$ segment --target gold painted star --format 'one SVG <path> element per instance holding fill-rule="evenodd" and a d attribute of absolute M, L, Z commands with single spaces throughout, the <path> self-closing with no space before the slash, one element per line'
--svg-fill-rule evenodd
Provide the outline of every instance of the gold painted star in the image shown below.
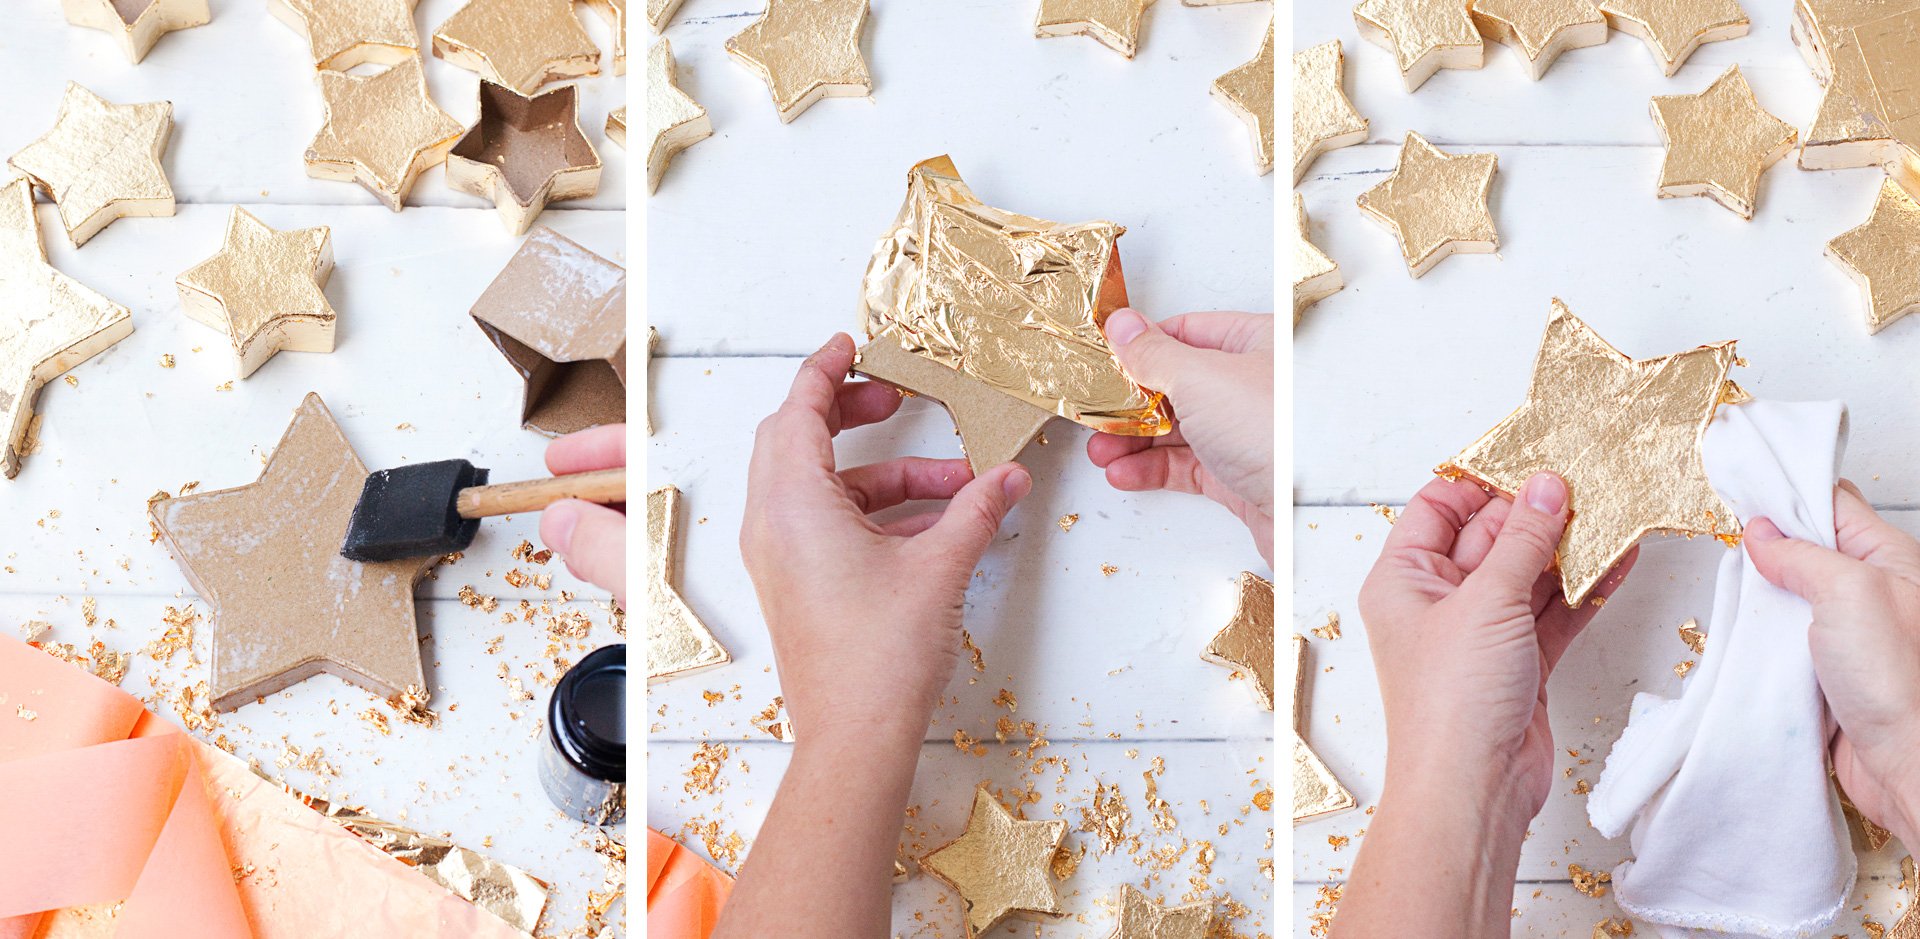
<path fill-rule="evenodd" d="M 1866 4 L 1856 0 L 1799 0 L 1792 35 L 1826 90 L 1798 161 L 1806 169 L 1834 169 L 1881 165 L 1914 193 L 1920 193 L 1920 109 L 1913 96 L 1920 87 L 1920 0 L 1883 0 Z"/>
<path fill-rule="evenodd" d="M 612 34 L 613 45 L 612 56 L 612 71 L 614 75 L 625 75 L 627 70 L 626 57 L 626 0 L 581 0 L 607 21 Z"/>
<path fill-rule="evenodd" d="M 663 38 L 649 51 L 647 82 L 646 134 L 649 144 L 646 166 L 650 192 L 656 191 L 672 159 L 677 153 L 710 136 L 713 131 L 707 111 L 677 86 L 676 67 L 669 41 Z"/>
<path fill-rule="evenodd" d="M 1600 7 L 1612 27 L 1646 42 L 1666 76 L 1672 77 L 1701 44 L 1744 37 L 1750 30 L 1750 21 L 1737 0 L 1600 0 Z"/>
<path fill-rule="evenodd" d="M 1920 201 L 1905 191 L 1896 181 L 1884 180 L 1874 208 L 1866 223 L 1830 241 L 1825 254 L 1844 268 L 1860 286 L 1867 300 L 1869 333 L 1875 333 L 1908 314 L 1920 311 Z"/>
<path fill-rule="evenodd" d="M 413 588 L 439 560 L 433 557 L 374 563 L 352 562 L 339 554 L 367 472 L 319 396 L 308 393 L 256 482 L 241 487 L 155 500 L 149 516 L 195 591 L 211 606 L 212 656 L 210 686 L 213 708 L 226 712 L 321 673 L 330 673 L 386 699 L 426 686 L 420 654 Z"/>
<path fill-rule="evenodd" d="M 1767 169 L 1790 151 L 1798 138 L 1796 129 L 1762 109 L 1736 64 L 1699 95 L 1654 96 L 1651 110 L 1667 146 L 1659 187 L 1660 198 L 1705 195 L 1748 220 L 1754 216 L 1760 179 Z"/>
<path fill-rule="evenodd" d="M 1357 801 L 1312 749 L 1305 739 L 1306 694 L 1305 683 L 1308 672 L 1308 641 L 1305 636 L 1295 633 L 1293 637 L 1293 698 L 1291 716 L 1294 737 L 1292 781 L 1293 797 L 1292 822 L 1296 824 L 1354 808 Z"/>
<path fill-rule="evenodd" d="M 233 208 L 221 252 L 178 276 L 176 283 L 183 307 L 190 317 L 229 336 L 239 378 L 245 379 L 280 350 L 323 353 L 333 351 L 337 317 L 322 290 L 333 268 L 329 229 L 322 227 L 277 232 L 240 207 Z"/>
<path fill-rule="evenodd" d="M 1295 193 L 1297 232 L 1294 253 L 1294 324 L 1298 324 L 1306 308 L 1341 290 L 1344 282 L 1338 265 L 1309 240 L 1309 222 L 1302 195 Z"/>
<path fill-rule="evenodd" d="M 609 112 L 605 125 L 604 131 L 609 140 L 624 149 L 626 145 L 627 123 L 626 107 L 622 107 Z"/>
<path fill-rule="evenodd" d="M 781 120 L 788 123 L 824 96 L 868 96 L 873 89 L 866 61 L 860 50 L 860 39 L 868 12 L 868 0 L 767 0 L 767 10 L 760 19 L 725 42 L 727 52 L 766 82 Z"/>
<path fill-rule="evenodd" d="M 920 862 L 921 868 L 959 894 L 965 911 L 965 935 L 970 938 L 985 935 L 1009 917 L 1030 920 L 1053 920 L 1063 917 L 1050 865 L 1066 834 L 1066 820 L 1029 821 L 1017 819 L 982 785 L 977 790 L 965 832 L 957 839 L 927 854 Z"/>
<path fill-rule="evenodd" d="M 1320 155 L 1331 150 L 1365 142 L 1369 128 L 1368 119 L 1361 117 L 1342 89 L 1344 58 L 1340 41 L 1335 39 L 1294 54 L 1293 94 L 1294 98 L 1293 123 L 1294 184 L 1298 184 L 1307 170 Z"/>
<path fill-rule="evenodd" d="M 1154 0 L 1041 0 L 1036 22 L 1036 36 L 1043 38 L 1079 35 L 1086 35 L 1130 59 L 1134 56 L 1146 9 Z"/>
<path fill-rule="evenodd" d="M 650 27 L 656 35 L 663 32 L 684 0 L 647 0 L 647 19 Z"/>
<path fill-rule="evenodd" d="M 203 25 L 211 21 L 208 0 L 144 0 L 130 4 L 124 0 L 62 0 L 63 11 L 69 24 L 106 32 L 115 39 L 130 62 L 138 64 L 165 33 Z"/>
<path fill-rule="evenodd" d="M 71 243 L 78 248 L 112 221 L 126 217 L 163 217 L 175 214 L 174 195 L 161 161 L 172 129 L 172 104 L 164 101 L 117 106 L 70 81 L 53 128 L 10 158 L 10 164 L 33 180 L 57 206 Z"/>
<path fill-rule="evenodd" d="M 418 174 L 442 161 L 463 130 L 462 126 L 432 101 L 426 89 L 421 59 L 416 56 L 375 75 L 363 77 L 330 71 L 319 72 L 326 121 L 305 154 L 308 175 L 323 179 L 359 182 L 393 211 L 399 212 Z"/>
<path fill-rule="evenodd" d="M 1261 176 L 1270 173 L 1273 168 L 1275 100 L 1274 26 L 1270 20 L 1261 49 L 1252 60 L 1222 75 L 1213 82 L 1210 93 L 1237 115 L 1247 126 L 1252 136 L 1257 166 Z"/>
<path fill-rule="evenodd" d="M 732 657 L 680 594 L 673 573 L 679 550 L 679 489 L 667 486 L 648 492 L 646 505 L 647 543 L 647 656 L 649 684 L 728 664 Z"/>
<path fill-rule="evenodd" d="M 346 71 L 363 64 L 393 65 L 418 54 L 419 42 L 414 20 L 415 0 L 273 0 L 268 11 L 308 40 L 311 55 L 317 69 Z"/>
<path fill-rule="evenodd" d="M 529 95 L 546 83 L 598 74 L 600 51 L 573 12 L 573 0 L 471 0 L 432 33 L 433 54 L 494 82 Z"/>
<path fill-rule="evenodd" d="M 1108 939 L 1205 939 L 1212 920 L 1210 903 L 1196 903 L 1169 908 L 1152 900 L 1144 893 L 1129 883 L 1122 887 L 1116 925 Z"/>
<path fill-rule="evenodd" d="M 7 479 L 17 476 L 26 453 L 35 404 L 42 386 L 129 335 L 134 327 L 128 310 L 66 276 L 48 264 L 38 229 L 30 182 L 21 177 L 0 186 L 0 434 L 0 471 Z"/>
<path fill-rule="evenodd" d="M 1212 637 L 1201 656 L 1205 660 L 1233 669 L 1232 678 L 1247 678 L 1254 695 L 1264 710 L 1274 710 L 1274 659 L 1276 634 L 1273 583 L 1250 572 L 1242 572 L 1239 578 L 1235 610 L 1227 624 Z"/>
<path fill-rule="evenodd" d="M 1453 253 L 1494 253 L 1498 247 L 1498 234 L 1488 204 L 1491 183 L 1497 168 L 1497 155 L 1488 153 L 1449 155 L 1432 146 L 1417 133 L 1409 132 L 1391 176 L 1358 198 L 1359 208 L 1394 231 L 1411 275 L 1419 278 Z"/>
<path fill-rule="evenodd" d="M 1469 0 L 1363 0 L 1353 10 L 1361 36 L 1394 53 L 1407 90 L 1412 93 L 1442 68 L 1480 69 L 1484 62 L 1484 41 L 1469 11 Z"/>
<path fill-rule="evenodd" d="M 1532 78 L 1538 81 L 1560 55 L 1572 49 L 1604 44 L 1610 38 L 1606 15 L 1590 0 L 1473 0 L 1472 12 L 1475 22 L 1486 37 L 1510 46 L 1520 53 Z"/>
<path fill-rule="evenodd" d="M 1533 473 L 1552 470 L 1567 481 L 1572 513 L 1557 554 L 1566 603 L 1577 607 L 1640 538 L 1654 532 L 1709 535 L 1730 541 L 1739 534 L 1739 523 L 1710 485 L 1701 456 L 1700 443 L 1718 405 L 1745 397 L 1726 377 L 1737 356 L 1730 341 L 1657 358 L 1636 361 L 1618 352 L 1555 298 L 1525 400 L 1520 407 L 1456 457 L 1448 468 L 1508 494 L 1516 493 Z"/>
<path fill-rule="evenodd" d="M 589 197 L 597 191 L 603 163 L 578 124 L 578 85 L 567 85 L 530 97 L 483 79 L 479 89 L 479 116 L 475 124 L 449 152 L 446 163 L 448 184 L 454 190 L 492 200 L 509 232 L 523 234 L 550 202 Z"/>

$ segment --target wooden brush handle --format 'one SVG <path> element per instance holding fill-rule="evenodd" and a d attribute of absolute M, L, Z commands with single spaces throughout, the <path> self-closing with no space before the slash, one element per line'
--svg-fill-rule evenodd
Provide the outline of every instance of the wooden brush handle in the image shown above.
<path fill-rule="evenodd" d="M 542 510 L 552 503 L 565 499 L 579 499 L 600 504 L 622 503 L 626 501 L 626 469 L 622 467 L 520 482 L 465 488 L 457 494 L 456 508 L 460 517 L 471 519 Z"/>

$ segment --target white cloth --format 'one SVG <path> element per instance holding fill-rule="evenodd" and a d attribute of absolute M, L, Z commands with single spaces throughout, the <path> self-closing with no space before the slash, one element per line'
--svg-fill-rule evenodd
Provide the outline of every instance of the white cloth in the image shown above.
<path fill-rule="evenodd" d="M 1591 823 L 1606 837 L 1616 837 L 1631 824 L 1632 857 L 1613 872 L 1616 897 L 1623 910 L 1655 925 L 1665 939 L 1740 936 L 1776 938 L 1822 936 L 1846 904 L 1857 871 L 1849 834 L 1827 771 L 1832 725 L 1813 670 L 1807 635 L 1812 613 L 1806 602 L 1762 579 L 1743 549 L 1729 552 L 1720 567 L 1704 653 L 1677 700 L 1644 693 L 1635 696 L 1628 725 L 1614 745 L 1588 804 Z M 1764 515 L 1789 536 L 1831 546 L 1836 542 L 1832 494 L 1845 432 L 1845 410 L 1839 402 L 1791 403 L 1757 401 L 1722 408 L 1706 433 L 1704 452 L 1708 479 L 1743 523 Z"/>

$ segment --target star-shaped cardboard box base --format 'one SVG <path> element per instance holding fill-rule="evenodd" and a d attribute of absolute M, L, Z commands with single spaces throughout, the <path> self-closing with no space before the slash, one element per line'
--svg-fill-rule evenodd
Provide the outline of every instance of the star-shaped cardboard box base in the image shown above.
<path fill-rule="evenodd" d="M 939 402 L 952 416 L 964 455 L 976 475 L 1014 459 L 1041 431 L 1054 414 L 989 386 L 958 371 L 906 350 L 891 329 L 877 336 L 860 348 L 853 370 L 904 391 Z"/>
<path fill-rule="evenodd" d="M 732 657 L 679 593 L 673 571 L 679 552 L 679 490 L 669 485 L 647 493 L 646 515 L 648 544 L 647 565 L 647 656 L 649 684 L 683 676 L 727 664 Z"/>
<path fill-rule="evenodd" d="M 983 786 L 977 789 L 965 832 L 959 838 L 925 855 L 920 868 L 952 889 L 962 899 L 966 937 L 984 936 L 1009 917 L 1033 920 L 1054 920 L 1063 917 L 1050 864 L 1067 831 L 1066 820 L 1028 821 L 1017 819 Z"/>
<path fill-rule="evenodd" d="M 386 699 L 426 685 L 418 642 L 414 588 L 438 559 L 432 557 L 370 564 L 350 561 L 339 554 L 367 473 L 319 396 L 308 394 L 255 484 L 155 501 L 150 516 L 192 586 L 212 606 L 211 698 L 216 710 L 231 710 L 320 673 L 330 673 Z"/>
<path fill-rule="evenodd" d="M 542 225 L 535 229 L 470 309 L 471 317 L 524 381 L 522 427 L 551 437 L 625 420 L 626 279 L 625 270 Z"/>
<path fill-rule="evenodd" d="M 240 379 L 245 379 L 280 350 L 327 353 L 333 350 L 337 317 L 322 290 L 334 266 L 328 227 L 275 231 L 241 208 L 234 207 L 221 252 L 177 277 L 176 284 L 184 309 L 191 318 L 228 336 Z"/>
<path fill-rule="evenodd" d="M 478 122 L 449 151 L 446 166 L 448 184 L 452 189 L 493 201 L 506 228 L 516 235 L 524 233 L 550 202 L 589 197 L 598 190 L 602 168 L 600 158 L 578 124 L 578 85 L 568 85 L 530 97 L 484 79 L 479 88 Z"/>
<path fill-rule="evenodd" d="M 1909 314 L 1920 310 L 1920 200 L 1905 191 L 1897 181 L 1885 179 L 1868 222 L 1830 241 L 1825 253 L 1859 283 L 1867 302 L 1869 331 L 1873 334 Z"/>

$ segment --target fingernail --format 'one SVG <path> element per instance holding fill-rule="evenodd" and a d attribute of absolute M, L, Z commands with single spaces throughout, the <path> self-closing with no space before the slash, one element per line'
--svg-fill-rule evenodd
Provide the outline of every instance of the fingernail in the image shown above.
<path fill-rule="evenodd" d="M 1130 308 L 1123 308 L 1110 314 L 1105 324 L 1105 332 L 1110 343 L 1116 347 L 1124 347 L 1147 329 L 1145 318 Z"/>
<path fill-rule="evenodd" d="M 581 517 L 579 507 L 566 500 L 549 506 L 543 511 L 540 529 L 542 539 L 550 548 L 564 557 L 570 550 L 571 537 Z"/>
<path fill-rule="evenodd" d="M 1029 473 L 1016 463 L 1003 479 L 1003 493 L 1009 502 L 1015 502 L 1025 497 L 1030 491 L 1032 487 L 1032 479 Z"/>
<path fill-rule="evenodd" d="M 1784 534 L 1768 518 L 1757 518 L 1748 524 L 1746 531 L 1746 538 L 1753 541 L 1764 542 L 1772 542 L 1785 538 Z"/>
<path fill-rule="evenodd" d="M 1558 515 L 1566 505 L 1567 492 L 1565 484 L 1557 475 L 1543 472 L 1533 475 L 1524 486 L 1524 499 L 1530 507 L 1549 515 Z"/>

